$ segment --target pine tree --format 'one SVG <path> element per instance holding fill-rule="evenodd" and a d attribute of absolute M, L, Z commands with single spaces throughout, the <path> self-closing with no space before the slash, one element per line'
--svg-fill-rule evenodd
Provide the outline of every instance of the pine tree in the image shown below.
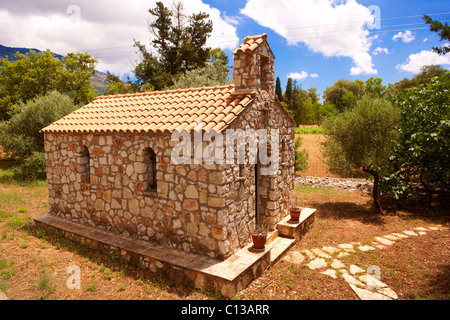
<path fill-rule="evenodd" d="M 209 15 L 203 12 L 195 13 L 188 17 L 183 14 L 183 2 L 176 2 L 172 10 L 164 6 L 163 2 L 157 2 L 155 8 L 148 10 L 153 19 L 149 24 L 150 31 L 154 37 L 152 45 L 158 53 L 157 57 L 149 52 L 145 46 L 137 41 L 135 41 L 135 45 L 141 53 L 143 60 L 135 67 L 135 74 L 142 86 L 147 83 L 147 87 L 159 90 L 172 85 L 174 77 L 192 70 L 205 67 L 211 49 L 205 46 L 207 41 L 213 29 L 212 21 L 208 20 Z"/>
<path fill-rule="evenodd" d="M 441 38 L 440 41 L 445 40 L 450 40 L 450 27 L 447 22 L 444 24 L 439 21 L 433 19 L 426 15 L 422 16 L 426 24 L 430 25 L 430 31 L 437 32 Z M 440 48 L 438 47 L 433 47 L 433 51 L 439 54 L 440 55 L 444 55 L 450 52 L 450 46 L 446 45 L 445 45 Z"/>

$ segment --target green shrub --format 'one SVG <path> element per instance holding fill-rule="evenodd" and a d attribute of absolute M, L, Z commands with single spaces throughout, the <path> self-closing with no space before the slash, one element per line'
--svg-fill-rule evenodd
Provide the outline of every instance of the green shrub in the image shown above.
<path fill-rule="evenodd" d="M 295 171 L 303 171 L 307 170 L 309 166 L 308 162 L 309 156 L 308 152 L 305 149 L 301 150 L 302 143 L 302 139 L 299 135 L 295 140 Z"/>
<path fill-rule="evenodd" d="M 20 103 L 15 106 L 10 114 L 10 120 L 0 123 L 0 144 L 4 153 L 17 160 L 17 165 L 12 169 L 13 173 L 13 178 L 17 180 L 24 180 L 45 179 L 44 143 L 43 134 L 40 130 L 71 112 L 77 108 L 69 96 L 54 91 L 42 96 L 38 97 L 25 103 Z"/>
<path fill-rule="evenodd" d="M 19 181 L 43 180 L 46 178 L 45 165 L 45 154 L 42 152 L 33 152 L 32 155 L 26 158 L 17 166 L 13 168 L 13 176 L 14 180 Z"/>
<path fill-rule="evenodd" d="M 72 99 L 68 96 L 54 91 L 43 96 L 39 96 L 25 104 L 21 103 L 17 104 L 12 111 L 10 120 L 0 123 L 0 145 L 2 146 L 3 152 L 9 155 L 13 158 L 24 159 L 30 156 L 35 152 L 44 152 L 44 147 L 43 134 L 40 130 L 55 121 L 61 118 L 76 109 Z"/>
<path fill-rule="evenodd" d="M 450 72 L 432 79 L 429 83 L 407 89 L 397 93 L 392 102 L 401 109 L 401 117 L 398 130 L 399 134 L 391 160 L 392 172 L 390 176 L 386 177 L 384 183 L 387 190 L 393 192 L 395 198 L 419 198 L 421 193 L 427 194 L 429 205 L 435 197 L 438 201 L 449 199 L 450 175 Z"/>

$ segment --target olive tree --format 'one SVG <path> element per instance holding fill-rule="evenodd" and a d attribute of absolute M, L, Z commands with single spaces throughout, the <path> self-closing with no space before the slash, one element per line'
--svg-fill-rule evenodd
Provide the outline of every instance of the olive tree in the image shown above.
<path fill-rule="evenodd" d="M 323 145 L 322 151 L 331 172 L 341 174 L 346 174 L 353 173 L 360 170 L 369 174 L 373 177 L 373 198 L 374 206 L 377 211 L 382 211 L 378 198 L 379 194 L 379 185 L 380 179 L 385 173 L 389 164 L 389 159 L 392 153 L 392 147 L 397 135 L 396 126 L 400 116 L 399 110 L 392 105 L 388 100 L 378 97 L 364 96 L 353 109 L 345 111 L 333 117 L 327 117 L 323 123 L 323 126 L 327 135 L 327 139 Z"/>

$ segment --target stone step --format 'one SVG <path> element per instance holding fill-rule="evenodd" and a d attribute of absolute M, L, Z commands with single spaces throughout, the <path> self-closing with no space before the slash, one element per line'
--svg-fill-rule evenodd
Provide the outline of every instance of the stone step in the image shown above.
<path fill-rule="evenodd" d="M 270 255 L 271 265 L 272 265 L 279 261 L 288 250 L 296 243 L 296 239 L 282 237 L 278 237 L 272 241 L 268 246 L 268 248 L 270 251 Z"/>
<path fill-rule="evenodd" d="M 274 240 L 278 238 L 278 234 L 279 234 L 278 230 L 273 230 L 275 231 L 269 231 L 267 235 L 266 245 L 268 245 L 274 241 Z"/>
<path fill-rule="evenodd" d="M 303 236 L 312 226 L 314 222 L 315 217 L 314 212 L 315 214 L 316 209 L 307 208 L 303 208 L 300 215 L 299 221 L 295 222 L 291 221 L 289 215 L 280 221 L 277 225 L 277 229 L 280 236 L 290 238 L 296 239 L 296 241 L 300 240 Z"/>

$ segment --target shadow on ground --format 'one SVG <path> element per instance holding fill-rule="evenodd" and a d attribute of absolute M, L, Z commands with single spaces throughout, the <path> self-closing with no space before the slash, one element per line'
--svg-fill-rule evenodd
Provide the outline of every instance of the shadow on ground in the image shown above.
<path fill-rule="evenodd" d="M 317 213 L 323 218 L 328 219 L 354 219 L 366 224 L 379 225 L 384 224 L 383 215 L 375 211 L 371 203 L 361 204 L 357 204 L 349 202 L 326 202 L 324 203 L 311 203 L 311 207 L 317 209 Z"/>

